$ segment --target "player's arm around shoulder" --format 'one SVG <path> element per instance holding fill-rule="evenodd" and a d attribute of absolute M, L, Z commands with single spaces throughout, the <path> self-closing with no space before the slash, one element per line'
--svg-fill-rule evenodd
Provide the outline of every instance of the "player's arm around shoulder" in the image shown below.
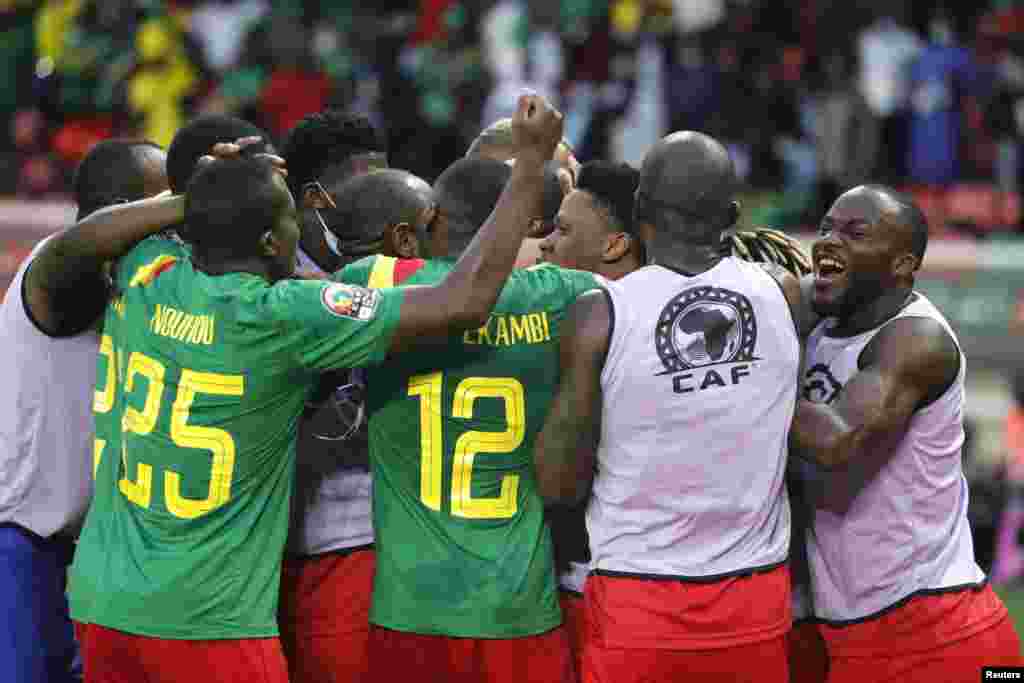
<path fill-rule="evenodd" d="M 558 385 L 544 425 L 535 443 L 534 458 L 539 491 L 547 504 L 574 504 L 584 499 L 591 486 L 600 434 L 602 401 L 601 376 L 612 333 L 612 310 L 608 295 L 604 290 L 592 290 L 580 296 L 569 308 L 559 344 L 560 375 Z"/>
<path fill-rule="evenodd" d="M 920 317 L 903 317 L 890 322 L 867 345 L 859 360 L 860 369 L 845 386 L 836 402 L 830 405 L 799 401 L 791 435 L 791 444 L 796 454 L 829 469 L 840 469 L 855 460 L 868 461 L 869 469 L 875 471 L 887 462 L 906 433 L 914 413 L 942 396 L 957 378 L 960 368 L 960 352 L 951 336 L 937 320 Z"/>
<path fill-rule="evenodd" d="M 103 310 L 109 293 L 103 271 L 104 265 L 121 257 L 142 239 L 184 219 L 184 197 L 167 194 L 98 210 L 48 241 L 36 255 L 25 273 L 23 291 L 26 310 L 43 333 L 52 336 L 69 336 L 85 330 Z"/>

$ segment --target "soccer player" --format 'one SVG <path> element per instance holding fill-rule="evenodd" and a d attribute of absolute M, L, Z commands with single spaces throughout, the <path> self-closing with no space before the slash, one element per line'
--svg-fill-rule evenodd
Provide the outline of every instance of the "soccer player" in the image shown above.
<path fill-rule="evenodd" d="M 783 488 L 789 428 L 796 398 L 800 347 L 792 310 L 799 305 L 799 281 L 782 268 L 752 264 L 731 255 L 723 239 L 738 219 L 734 165 L 723 145 L 699 133 L 679 132 L 662 139 L 645 157 L 636 198 L 636 221 L 652 263 L 577 300 L 570 310 L 561 345 L 559 386 L 535 450 L 538 482 L 546 501 L 575 503 L 593 489 L 586 515 L 592 559 L 585 590 L 587 629 L 583 676 L 585 681 L 787 681 L 785 635 L 790 626 L 790 581 L 786 564 L 789 541 L 789 509 Z"/>
<path fill-rule="evenodd" d="M 301 206 L 299 269 L 320 274 L 334 273 L 344 265 L 336 251 L 335 239 L 324 221 L 325 213 L 333 207 L 333 196 L 338 186 L 351 177 L 386 168 L 388 163 L 384 145 L 378 132 L 366 117 L 330 109 L 305 116 L 290 132 L 282 150 L 289 171 L 288 184 L 297 202 Z"/>
<path fill-rule="evenodd" d="M 366 668 L 370 604 L 375 561 L 370 502 L 371 487 L 362 401 L 366 386 L 362 370 L 342 373 L 344 383 L 339 390 L 330 392 L 323 404 L 308 411 L 299 427 L 296 461 L 296 487 L 286 555 L 283 565 L 279 617 L 283 646 L 292 679 L 306 683 L 358 680 Z M 419 254 L 419 242 L 427 240 L 436 215 L 429 184 L 406 171 L 390 169 L 353 177 L 340 186 L 330 186 L 333 209 L 320 211 L 344 262 L 353 260 L 353 255 L 380 254 L 401 258 L 399 270 Z"/>
<path fill-rule="evenodd" d="M 113 139 L 95 145 L 80 163 L 73 182 L 78 224 L 41 242 L 19 268 L 0 308 L 0 339 L 5 352 L 0 358 L 0 376 L 5 384 L 0 399 L 0 497 L 0 612 L 5 616 L 0 634 L 0 669 L 11 683 L 63 682 L 72 680 L 72 664 L 76 650 L 65 594 L 66 572 L 91 495 L 92 429 L 91 413 L 98 343 L 95 327 L 110 295 L 103 269 L 105 263 L 120 256 L 150 231 L 149 214 L 143 211 L 144 222 L 114 219 L 99 209 L 155 195 L 167 189 L 163 149 L 149 143 Z M 169 205 L 180 213 L 180 200 L 154 200 L 165 212 Z"/>
<path fill-rule="evenodd" d="M 298 417 L 322 369 L 378 364 L 386 356 L 485 323 L 511 270 L 519 243 L 540 203 L 542 167 L 561 135 L 561 117 L 543 98 L 523 96 L 516 118 L 516 132 L 525 150 L 488 222 L 444 281 L 433 287 L 382 291 L 318 281 L 292 279 L 299 233 L 292 197 L 280 174 L 262 160 L 246 158 L 211 162 L 195 174 L 188 185 L 185 220 L 192 249 L 189 257 L 173 258 L 144 241 L 119 262 L 116 279 L 121 295 L 108 307 L 101 365 L 104 369 L 98 388 L 97 431 L 110 437 L 97 445 L 96 492 L 76 553 L 71 584 L 71 615 L 81 626 L 86 683 L 132 680 L 169 681 L 286 681 L 288 676 L 276 635 L 280 563 L 287 527 Z"/>
<path fill-rule="evenodd" d="M 594 161 L 582 164 L 575 188 L 565 198 L 554 222 L 554 230 L 541 243 L 541 253 L 546 263 L 595 273 L 609 280 L 619 280 L 643 265 L 643 246 L 634 228 L 634 196 L 639 183 L 639 172 L 627 164 Z M 554 506 L 548 512 L 559 579 L 560 599 L 564 621 L 578 670 L 582 672 L 582 656 L 585 639 L 585 617 L 583 589 L 589 569 L 590 555 L 584 519 L 585 502 L 574 506 Z"/>
<path fill-rule="evenodd" d="M 557 360 L 556 343 L 565 307 L 579 294 L 598 285 L 593 275 L 550 267 L 514 271 L 490 319 L 478 328 L 453 337 L 427 354 L 409 355 L 367 373 L 371 461 L 374 473 L 374 523 L 377 536 L 377 568 L 371 612 L 370 677 L 373 681 L 416 680 L 425 681 L 552 682 L 573 680 L 573 662 L 559 608 L 550 537 L 532 473 L 530 447 L 550 400 Z M 444 279 L 485 220 L 511 170 L 505 163 L 484 159 L 462 159 L 442 173 L 435 185 L 441 218 L 437 224 L 449 253 L 426 261 L 404 262 L 381 256 L 357 262 L 343 270 L 339 278 L 349 282 L 414 285 L 429 284 Z"/>
<path fill-rule="evenodd" d="M 1020 642 L 1006 610 L 975 561 L 967 514 L 968 488 L 961 466 L 966 361 L 958 340 L 943 315 L 912 286 L 927 246 L 928 227 L 921 211 L 906 197 L 881 186 L 860 186 L 839 197 L 822 221 L 819 239 L 813 244 L 814 275 L 811 305 L 824 318 L 807 341 L 803 392 L 792 434 L 795 451 L 823 466 L 805 484 L 816 507 L 807 539 L 814 612 L 829 648 L 829 682 L 976 680 L 983 665 L 1020 664 Z"/>

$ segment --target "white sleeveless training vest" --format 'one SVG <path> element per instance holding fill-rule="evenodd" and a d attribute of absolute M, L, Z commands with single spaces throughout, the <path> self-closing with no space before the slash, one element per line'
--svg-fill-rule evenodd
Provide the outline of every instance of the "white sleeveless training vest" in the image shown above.
<path fill-rule="evenodd" d="M 23 297 L 23 282 L 26 270 L 47 240 L 38 244 L 18 270 L 0 306 L 0 375 L 3 387 L 0 393 L 0 523 L 15 523 L 45 538 L 58 532 L 77 534 L 92 496 L 93 404 L 100 336 L 92 329 L 70 337 L 50 337 L 38 329 L 28 314 Z"/>
<path fill-rule="evenodd" d="M 612 303 L 613 329 L 602 377 L 603 409 L 597 473 L 587 515 L 593 569 L 596 573 L 705 580 L 775 566 L 786 561 L 790 535 L 790 513 L 784 483 L 788 436 L 797 394 L 800 346 L 790 309 L 778 282 L 761 267 L 729 256 L 699 276 L 686 276 L 654 264 L 606 285 Z"/>
<path fill-rule="evenodd" d="M 319 454 L 303 453 L 300 448 L 296 454 L 296 493 L 293 497 L 292 517 L 287 546 L 287 552 L 305 556 L 366 546 L 374 543 L 371 509 L 372 480 L 368 467 L 346 465 L 343 457 L 331 458 L 328 462 Z M 322 270 L 299 248 L 298 253 L 301 268 L 322 274 Z M 346 442 L 336 442 L 338 449 L 347 448 Z"/>
<path fill-rule="evenodd" d="M 974 560 L 972 537 L 967 516 L 968 488 L 961 464 L 966 358 L 960 353 L 960 369 L 955 381 L 940 398 L 914 413 L 908 431 L 890 460 L 860 492 L 842 517 L 826 510 L 816 509 L 807 537 L 814 614 L 818 619 L 835 622 L 853 621 L 872 616 L 919 592 L 979 584 L 985 576 Z M 814 329 L 807 343 L 802 395 L 810 401 L 832 403 L 844 386 L 858 371 L 858 360 L 864 348 L 884 325 L 847 339 L 826 336 L 835 321 L 827 318 Z M 923 296 L 919 295 L 893 319 L 920 316 L 938 321 L 960 345 L 944 316 Z M 815 477 L 833 476 L 819 471 Z"/>

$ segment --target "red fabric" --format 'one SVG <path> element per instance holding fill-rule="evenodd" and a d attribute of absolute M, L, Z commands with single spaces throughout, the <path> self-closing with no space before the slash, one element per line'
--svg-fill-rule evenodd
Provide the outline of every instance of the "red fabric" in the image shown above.
<path fill-rule="evenodd" d="M 370 637 L 370 681 L 381 683 L 412 681 L 416 683 L 536 683 L 575 683 L 575 672 L 565 629 L 560 627 L 540 635 L 514 639 L 471 639 L 409 633 L 372 626 Z"/>
<path fill-rule="evenodd" d="M 731 647 L 782 638 L 790 628 L 792 619 L 789 569 L 785 566 L 770 571 L 708 583 L 614 577 L 591 575 L 587 580 L 585 594 L 588 649 L 592 643 L 607 648 L 680 650 L 708 650 Z"/>
<path fill-rule="evenodd" d="M 375 568 L 375 551 L 368 549 L 345 554 L 333 553 L 307 558 L 286 558 L 283 564 L 279 616 L 282 643 L 292 681 L 303 683 L 326 683 L 361 680 L 366 671 L 369 624 L 368 619 Z"/>
<path fill-rule="evenodd" d="M 815 622 L 803 621 L 795 624 L 787 635 L 787 640 L 789 671 L 789 683 L 825 683 L 828 672 L 828 655 L 824 641 Z"/>
<path fill-rule="evenodd" d="M 563 625 L 567 634 L 571 651 L 577 671 L 582 671 L 583 655 L 586 629 L 585 614 L 585 605 L 583 597 L 574 593 L 563 592 L 560 595 L 560 604 L 563 616 Z"/>
<path fill-rule="evenodd" d="M 859 657 L 890 656 L 895 652 L 906 653 L 931 652 L 945 647 L 992 627 L 1007 616 L 1007 609 L 987 583 L 984 587 L 934 595 L 923 595 L 912 598 L 905 604 L 889 611 L 876 618 L 845 626 L 820 625 L 820 631 L 826 642 L 830 657 L 845 656 Z"/>
<path fill-rule="evenodd" d="M 262 107 L 273 133 L 280 138 L 289 131 L 307 114 L 318 112 L 325 108 L 332 86 L 330 78 L 324 73 L 287 69 L 278 69 L 271 75 L 261 94 Z"/>
<path fill-rule="evenodd" d="M 409 278 L 423 266 L 425 262 L 423 259 L 416 258 L 414 259 L 397 259 L 394 272 L 394 281 L 396 285 L 404 282 Z"/>
<path fill-rule="evenodd" d="M 979 681 L 982 666 L 1024 666 L 1024 658 L 1020 654 L 1020 641 L 1009 616 L 1004 614 L 995 624 L 968 637 L 932 650 L 909 653 L 901 652 L 895 647 L 888 648 L 888 653 L 854 657 L 831 656 L 828 683 L 934 683 L 938 681 Z"/>
<path fill-rule="evenodd" d="M 92 118 L 73 119 L 64 125 L 55 135 L 52 142 L 52 147 L 67 164 L 71 165 L 79 163 L 92 147 L 99 142 L 110 137 L 113 132 L 113 119 L 105 115 Z"/>
<path fill-rule="evenodd" d="M 444 15 L 453 4 L 453 0 L 421 0 L 416 30 L 413 35 L 413 43 L 418 44 L 435 41 L 444 38 L 446 34 L 444 22 Z"/>
<path fill-rule="evenodd" d="M 197 681 L 205 683 L 288 683 L 287 668 L 278 638 L 223 640 L 172 640 L 134 635 L 93 624 L 76 624 L 75 628 L 84 666 L 84 683 L 183 683 Z"/>
<path fill-rule="evenodd" d="M 751 644 L 715 650 L 676 651 L 660 649 L 620 649 L 599 647 L 588 642 L 584 657 L 583 683 L 668 683 L 677 681 L 691 683 L 788 683 L 787 649 L 785 634 L 772 639 Z M 872 679 L 866 678 L 856 683 L 866 683 Z"/>

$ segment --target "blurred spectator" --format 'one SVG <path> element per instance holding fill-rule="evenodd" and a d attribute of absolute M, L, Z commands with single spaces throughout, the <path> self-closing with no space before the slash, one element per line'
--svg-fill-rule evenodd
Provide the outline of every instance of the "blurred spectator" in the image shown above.
<path fill-rule="evenodd" d="M 1021 533 L 1024 528 L 1024 371 L 1018 370 L 1012 380 L 1013 400 L 1006 419 L 1005 444 L 1006 448 L 1004 465 L 1007 489 L 1007 500 L 998 526 L 993 566 L 991 576 L 994 584 L 998 585 L 1019 581 L 1024 575 L 1024 551 L 1021 547 Z"/>
<path fill-rule="evenodd" d="M 969 51 L 957 44 L 951 20 L 943 9 L 934 14 L 929 27 L 931 41 L 911 67 L 911 111 L 908 135 L 907 172 L 911 181 L 924 184 L 947 185 L 958 179 L 960 168 L 960 149 L 963 120 L 964 98 L 978 85 L 974 82 L 977 70 Z"/>
<path fill-rule="evenodd" d="M 878 125 L 865 99 L 856 87 L 848 57 L 840 51 L 826 57 L 823 64 L 824 87 L 814 100 L 815 139 L 820 175 L 816 216 L 822 216 L 842 191 L 868 181 L 873 171 L 878 147 Z"/>
<path fill-rule="evenodd" d="M 211 68 L 218 72 L 225 72 L 236 64 L 241 57 L 245 37 L 253 24 L 267 14 L 270 8 L 267 0 L 209 0 L 200 3 L 192 13 L 190 23 L 191 30 L 202 47 L 205 59 Z"/>
<path fill-rule="evenodd" d="M 858 58 L 860 69 L 858 83 L 860 92 L 873 114 L 880 120 L 880 145 L 884 155 L 878 160 L 882 162 L 877 168 L 888 182 L 903 177 L 906 161 L 906 133 L 910 85 L 910 68 L 923 49 L 924 42 L 902 23 L 897 11 L 888 10 L 862 32 L 857 40 Z"/>
<path fill-rule="evenodd" d="M 128 82 L 128 103 L 141 120 L 139 128 L 142 137 L 165 147 L 169 144 L 177 131 L 187 120 L 185 101 L 199 86 L 199 72 L 186 56 L 182 33 L 168 16 L 146 20 L 140 27 L 135 37 L 138 67 Z"/>

